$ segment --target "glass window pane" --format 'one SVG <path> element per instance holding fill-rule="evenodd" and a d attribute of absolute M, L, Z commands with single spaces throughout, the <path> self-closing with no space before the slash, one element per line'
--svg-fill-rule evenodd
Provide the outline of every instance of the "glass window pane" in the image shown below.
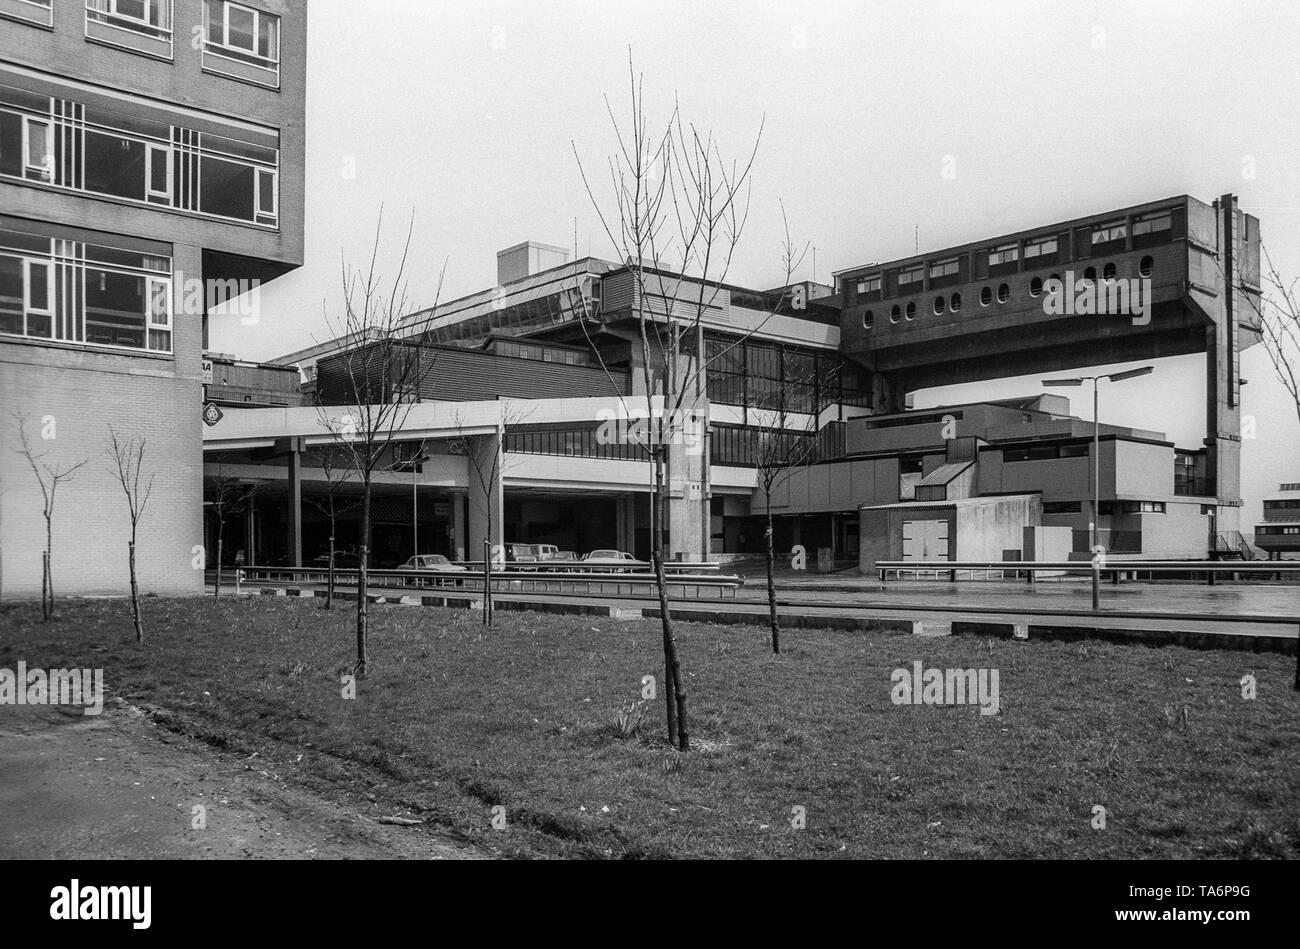
<path fill-rule="evenodd" d="M 275 179 L 273 174 L 265 171 L 258 171 L 259 197 L 258 210 L 266 214 L 274 214 L 276 210 L 275 205 Z"/>
<path fill-rule="evenodd" d="M 21 258 L 0 254 L 0 332 L 18 334 L 23 333 L 23 262 Z"/>
<path fill-rule="evenodd" d="M 256 51 L 254 34 L 255 30 L 255 16 L 253 12 L 230 4 L 227 8 L 227 18 L 228 30 L 226 40 L 228 45 L 252 52 Z"/>
<path fill-rule="evenodd" d="M 142 20 L 146 20 L 147 4 L 146 0 L 116 0 L 115 5 L 115 12 L 121 16 Z"/>
<path fill-rule="evenodd" d="M 49 264 L 32 262 L 29 266 L 29 273 L 30 287 L 29 291 L 30 309 L 38 311 L 46 311 L 50 310 L 49 289 Z"/>
<path fill-rule="evenodd" d="M 23 118 L 13 113 L 0 111 L 0 174 L 19 176 L 23 173 L 22 143 L 23 137 Z"/>
<path fill-rule="evenodd" d="M 200 207 L 203 212 L 251 221 L 254 216 L 254 169 L 250 166 L 204 156 L 201 162 Z"/>
<path fill-rule="evenodd" d="M 145 198 L 145 187 L 147 148 L 143 142 L 88 130 L 85 134 L 85 188 L 90 191 L 139 200 Z"/>
<path fill-rule="evenodd" d="M 258 54 L 269 59 L 278 60 L 278 19 L 264 14 L 259 17 L 259 31 Z"/>
<path fill-rule="evenodd" d="M 47 123 L 35 121 L 28 121 L 28 142 L 27 163 L 29 167 L 45 169 L 48 176 L 51 153 L 49 137 L 49 127 Z"/>
<path fill-rule="evenodd" d="M 86 306 L 85 337 L 87 343 L 145 348 L 145 309 L 146 278 L 132 275 L 88 268 L 85 272 L 85 292 Z"/>

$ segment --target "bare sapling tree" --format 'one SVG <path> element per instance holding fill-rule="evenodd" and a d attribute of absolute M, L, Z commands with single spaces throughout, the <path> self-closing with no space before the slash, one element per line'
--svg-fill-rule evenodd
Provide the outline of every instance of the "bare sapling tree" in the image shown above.
<path fill-rule="evenodd" d="M 632 279 L 631 331 L 626 337 L 643 404 L 633 409 L 605 365 L 606 372 L 625 416 L 639 420 L 632 430 L 645 432 L 639 443 L 651 464 L 651 558 L 662 622 L 668 740 L 682 751 L 690 750 L 687 699 L 665 579 L 665 543 L 671 494 L 686 491 L 689 482 L 702 489 L 702 428 L 707 422 L 706 368 L 758 330 L 782 303 L 716 353 L 706 354 L 704 320 L 721 305 L 725 282 L 748 219 L 751 173 L 762 134 L 761 124 L 743 160 L 727 160 L 712 133 L 687 122 L 676 105 L 664 125 L 652 125 L 646 111 L 643 82 L 629 59 L 630 108 L 625 119 L 620 120 L 606 97 L 606 106 L 618 147 L 608 161 L 608 195 L 598 196 L 598 186 L 573 147 L 584 186 L 606 236 Z M 573 294 L 583 309 L 581 322 L 603 366 L 606 360 L 587 329 L 594 315 L 581 294 Z M 787 286 L 799 254 L 787 253 Z"/>
<path fill-rule="evenodd" d="M 20 445 L 15 451 L 26 459 L 34 474 L 41 489 L 43 501 L 42 512 L 45 522 L 45 548 L 42 555 L 42 619 L 47 622 L 55 617 L 55 594 L 52 567 L 52 525 L 59 485 L 72 481 L 79 470 L 90 462 L 88 458 L 70 465 L 61 466 L 45 461 L 48 452 L 36 452 L 32 447 L 27 436 L 25 418 L 15 415 L 19 436 Z"/>
<path fill-rule="evenodd" d="M 349 454 L 344 453 L 337 445 L 332 444 L 312 450 L 311 455 L 319 463 L 325 487 L 322 495 L 307 496 L 307 501 L 324 515 L 328 522 L 328 564 L 325 609 L 332 610 L 336 585 L 335 564 L 337 548 L 336 542 L 338 517 L 356 508 L 360 499 L 342 495 L 342 488 L 351 478 L 354 472 Z"/>
<path fill-rule="evenodd" d="M 1287 280 L 1282 276 L 1265 248 L 1262 252 L 1264 259 L 1263 273 L 1264 295 L 1258 300 L 1250 294 L 1244 295 L 1259 312 L 1263 342 L 1276 374 L 1292 401 L 1298 420 L 1300 420 L 1300 289 L 1300 279 Z"/>
<path fill-rule="evenodd" d="M 1249 293 L 1243 295 L 1255 309 L 1259 318 L 1261 336 L 1276 375 L 1292 402 L 1298 421 L 1300 421 L 1300 288 L 1300 279 L 1284 277 L 1265 248 L 1261 247 L 1261 264 L 1263 292 L 1259 297 Z M 1300 691 L 1300 650 L 1298 648 L 1293 690 Z"/>
<path fill-rule="evenodd" d="M 244 513 L 256 494 L 258 487 L 257 483 L 235 476 L 226 468 L 224 460 L 218 455 L 215 475 L 211 478 L 212 488 L 212 499 L 208 504 L 216 518 L 216 568 L 214 598 L 219 600 L 222 588 L 224 568 L 224 539 L 227 522 L 232 518 Z"/>
<path fill-rule="evenodd" d="M 819 377 L 816 365 L 791 364 L 782 351 L 781 378 L 767 391 L 765 400 L 771 407 L 751 410 L 752 452 L 765 509 L 765 557 L 770 636 L 773 653 L 780 654 L 780 627 L 778 618 L 775 573 L 773 493 L 797 471 L 817 459 L 823 411 L 827 407 L 818 395 L 832 381 L 823 375 Z"/>
<path fill-rule="evenodd" d="M 495 526 L 500 526 L 494 516 L 496 505 L 493 499 L 500 490 L 506 467 L 505 437 L 510 428 L 522 424 L 531 412 L 513 400 L 500 401 L 501 410 L 495 434 L 459 434 L 448 442 L 451 452 L 465 458 L 477 502 L 470 506 L 469 516 L 481 520 L 484 542 L 482 621 L 490 629 L 494 616 L 492 589 L 492 570 L 498 563 L 504 567 L 505 552 L 492 543 Z M 458 409 L 453 414 L 454 427 L 459 433 L 473 426 Z M 479 551 L 466 551 L 466 559 L 473 561 Z"/>
<path fill-rule="evenodd" d="M 151 495 L 154 482 L 154 474 L 150 472 L 147 482 L 143 482 L 146 450 L 146 440 L 142 437 L 132 437 L 123 441 L 110 424 L 109 429 L 110 437 L 109 452 L 114 464 L 112 471 L 122 488 L 126 499 L 131 528 L 128 550 L 129 579 L 134 629 L 137 643 L 144 643 L 137 572 L 137 541 L 138 527 Z"/>
<path fill-rule="evenodd" d="M 368 639 L 368 596 L 372 497 L 376 476 L 402 464 L 395 450 L 414 405 L 425 397 L 437 353 L 415 343 L 436 316 L 446 262 L 438 274 L 433 306 L 416 311 L 408 295 L 408 266 L 414 222 L 412 215 L 392 279 L 385 279 L 379 264 L 382 242 L 383 212 L 381 208 L 368 264 L 359 268 L 341 261 L 342 298 L 341 314 L 333 315 L 327 310 L 325 320 L 332 333 L 343 343 L 333 364 L 333 378 L 318 378 L 321 391 L 320 422 L 347 456 L 360 490 L 359 559 L 356 616 L 357 657 L 354 673 L 363 679 L 369 670 Z"/>

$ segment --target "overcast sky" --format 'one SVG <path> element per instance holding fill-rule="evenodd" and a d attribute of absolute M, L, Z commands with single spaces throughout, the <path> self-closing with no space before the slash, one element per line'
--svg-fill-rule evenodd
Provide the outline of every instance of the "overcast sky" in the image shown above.
<path fill-rule="evenodd" d="M 494 285 L 497 250 L 528 239 L 573 247 L 596 256 L 611 256 L 577 172 L 572 146 L 597 163 L 614 147 L 602 95 L 625 103 L 628 46 L 645 78 L 650 107 L 664 108 L 677 96 L 688 118 L 714 131 L 728 155 L 747 149 L 761 121 L 766 123 L 754 173 L 752 216 L 729 279 L 762 288 L 780 281 L 781 200 L 795 236 L 817 247 L 799 276 L 828 281 L 832 271 L 934 249 L 1183 193 L 1208 201 L 1230 191 L 1260 220 L 1265 243 L 1284 273 L 1300 274 L 1300 5 L 1290 0 L 1244 3 L 1170 2 L 729 2 L 716 0 L 469 2 L 311 0 L 309 20 L 306 266 L 263 289 L 261 323 L 248 328 L 235 318 L 214 318 L 211 348 L 249 359 L 269 359 L 326 338 L 321 307 L 338 296 L 339 256 L 363 257 L 382 203 L 392 244 L 414 211 L 414 300 L 432 303 L 438 269 L 447 260 L 444 300 Z M 1259 498 L 1285 480 L 1300 480 L 1300 425 L 1260 346 L 1242 358 L 1245 412 L 1255 417 L 1256 437 L 1243 442 L 1247 533 L 1259 514 Z M 1183 357 L 1157 361 L 1157 374 L 1103 394 L 1103 420 L 1165 432 L 1182 447 L 1199 447 L 1204 427 L 1204 359 Z M 918 406 L 1040 392 L 1038 377 L 920 393 Z M 1090 418 L 1091 405 L 1075 393 L 1075 412 Z"/>

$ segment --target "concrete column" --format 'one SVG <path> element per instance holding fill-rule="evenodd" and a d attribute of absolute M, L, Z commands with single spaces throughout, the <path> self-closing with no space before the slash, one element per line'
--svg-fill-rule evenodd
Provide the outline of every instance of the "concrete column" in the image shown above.
<path fill-rule="evenodd" d="M 465 512 L 466 502 L 466 494 L 457 492 L 450 495 L 449 501 L 451 509 L 450 529 L 451 539 L 450 548 L 454 558 L 467 559 L 467 528 Z"/>
<path fill-rule="evenodd" d="M 487 535 L 486 524 L 488 511 L 491 510 L 491 533 L 490 542 L 494 545 L 504 544 L 503 529 L 504 505 L 502 484 L 500 479 L 502 443 L 499 434 L 475 437 L 472 441 L 478 467 L 472 462 L 468 462 L 469 476 L 469 515 L 467 560 L 480 560 L 483 555 L 483 543 Z M 483 482 L 494 470 L 497 474 L 485 493 Z"/>
<path fill-rule="evenodd" d="M 303 566 L 302 543 L 302 530 L 301 439 L 294 438 L 291 442 L 286 458 L 288 480 L 287 485 L 287 544 L 291 565 Z"/>
<path fill-rule="evenodd" d="M 246 566 L 256 566 L 256 494 L 249 493 L 245 513 L 245 541 L 244 546 Z"/>
<path fill-rule="evenodd" d="M 1230 194 L 1221 197 L 1218 203 L 1221 272 L 1218 277 L 1219 302 L 1213 325 L 1206 329 L 1206 385 L 1207 407 L 1206 434 L 1206 474 L 1214 480 L 1217 500 L 1215 530 L 1220 533 L 1240 530 L 1241 487 L 1240 482 L 1241 429 L 1240 386 L 1238 367 L 1238 307 L 1250 305 L 1239 300 L 1238 275 L 1243 250 L 1237 224 L 1238 210 L 1236 197 Z M 1259 240 L 1256 233 L 1251 241 Z"/>

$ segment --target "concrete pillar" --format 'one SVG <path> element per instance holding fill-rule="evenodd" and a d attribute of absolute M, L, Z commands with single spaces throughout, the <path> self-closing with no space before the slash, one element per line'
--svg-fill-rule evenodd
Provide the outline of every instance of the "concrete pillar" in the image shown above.
<path fill-rule="evenodd" d="M 302 543 L 302 516 L 301 452 L 302 440 L 294 438 L 286 456 L 287 472 L 287 547 L 291 565 L 303 566 Z"/>
<path fill-rule="evenodd" d="M 504 507 L 503 488 L 500 476 L 502 444 L 499 434 L 474 437 L 472 447 L 477 463 L 469 462 L 468 547 L 466 557 L 470 560 L 481 560 L 484 552 L 483 543 L 486 537 L 494 545 L 504 545 L 503 527 Z M 491 512 L 491 538 L 487 536 L 488 511 Z M 486 487 L 483 482 L 495 471 L 496 475 Z"/>
<path fill-rule="evenodd" d="M 1240 299 L 1239 276 L 1244 251 L 1243 236 L 1239 231 L 1237 198 L 1229 193 L 1217 201 L 1219 220 L 1219 246 L 1221 270 L 1218 279 L 1219 302 L 1213 326 L 1207 327 L 1206 351 L 1207 369 L 1206 474 L 1215 482 L 1216 506 L 1215 530 L 1220 533 L 1240 530 L 1241 487 L 1240 483 L 1241 427 L 1238 320 L 1240 307 L 1248 307 L 1249 303 Z M 1248 235 L 1253 246 L 1258 244 L 1258 233 Z M 1247 257 L 1258 261 L 1258 252 Z"/>
<path fill-rule="evenodd" d="M 256 565 L 256 494 L 250 493 L 247 498 L 245 513 L 245 540 L 244 544 L 245 558 L 245 564 L 250 567 Z"/>
<path fill-rule="evenodd" d="M 702 535 L 708 523 L 707 502 L 704 489 L 703 465 L 704 460 L 700 452 L 692 449 L 688 443 L 670 446 L 668 457 L 667 472 L 669 495 L 665 555 L 667 559 L 683 559 L 689 561 L 703 561 Z"/>
<path fill-rule="evenodd" d="M 451 516 L 449 524 L 450 538 L 450 547 L 454 559 L 467 559 L 467 551 L 466 494 L 458 492 L 450 495 L 449 501 L 451 509 Z"/>

